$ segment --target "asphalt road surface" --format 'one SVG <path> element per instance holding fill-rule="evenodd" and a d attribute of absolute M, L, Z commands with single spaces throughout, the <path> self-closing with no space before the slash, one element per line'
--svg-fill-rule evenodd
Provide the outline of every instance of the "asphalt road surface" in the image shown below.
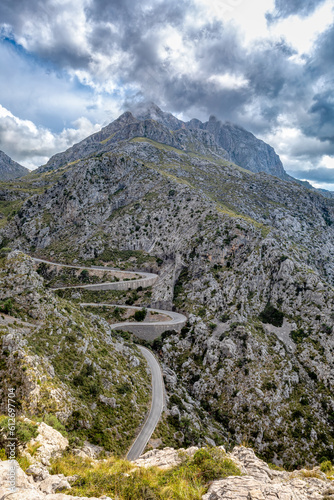
<path fill-rule="evenodd" d="M 143 452 L 160 419 L 164 405 L 164 386 L 162 372 L 159 364 L 152 352 L 142 346 L 138 346 L 146 360 L 151 370 L 152 388 L 152 400 L 150 412 L 143 427 L 130 449 L 127 455 L 127 460 L 136 460 Z"/>

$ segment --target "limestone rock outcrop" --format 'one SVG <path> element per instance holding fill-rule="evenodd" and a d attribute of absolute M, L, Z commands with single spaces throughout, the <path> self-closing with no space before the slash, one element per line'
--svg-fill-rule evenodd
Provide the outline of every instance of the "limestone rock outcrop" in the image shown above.
<path fill-rule="evenodd" d="M 236 447 L 229 456 L 240 468 L 244 475 L 239 477 L 229 477 L 225 479 L 214 481 L 210 486 L 207 494 L 203 496 L 203 500 L 270 500 L 274 499 L 283 500 L 321 500 L 331 490 L 330 483 L 327 479 L 325 474 L 318 469 L 311 471 L 296 471 L 292 473 L 270 469 L 266 463 L 256 457 L 253 450 L 242 447 Z"/>
<path fill-rule="evenodd" d="M 69 443 L 67 438 L 63 436 L 60 432 L 48 425 L 43 422 L 37 424 L 38 426 L 38 435 L 28 443 L 32 446 L 37 445 L 39 446 L 36 452 L 33 456 L 29 456 L 29 453 L 25 450 L 24 453 L 29 459 L 33 463 L 40 463 L 46 466 L 50 465 L 50 459 L 62 453 L 67 447 Z"/>

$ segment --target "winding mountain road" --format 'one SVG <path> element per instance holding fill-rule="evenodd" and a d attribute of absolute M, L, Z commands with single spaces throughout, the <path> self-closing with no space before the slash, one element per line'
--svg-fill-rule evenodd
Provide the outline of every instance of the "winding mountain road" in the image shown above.
<path fill-rule="evenodd" d="M 159 364 L 152 352 L 144 347 L 140 346 L 139 347 L 149 366 L 151 371 L 152 383 L 152 402 L 150 412 L 145 423 L 130 449 L 127 455 L 127 460 L 136 460 L 143 452 L 160 419 L 164 405 L 164 386 L 162 372 Z"/>
<path fill-rule="evenodd" d="M 134 322 L 121 322 L 110 325 L 112 329 L 127 331 L 130 331 L 140 338 L 147 340 L 153 340 L 159 336 L 165 331 L 172 329 L 179 330 L 185 325 L 187 318 L 182 314 L 172 311 L 162 310 L 151 308 L 146 308 L 147 312 L 161 314 L 170 318 L 166 320 Z M 142 307 L 130 306 L 126 306 L 117 304 L 101 303 L 80 303 L 80 306 L 85 307 L 118 307 L 123 309 L 138 310 L 138 311 L 143 309 Z"/>
<path fill-rule="evenodd" d="M 123 273 L 127 275 L 132 275 L 135 277 L 140 276 L 140 278 L 136 279 L 107 282 L 96 284 L 90 284 L 86 285 L 82 284 L 78 285 L 65 286 L 51 289 L 56 290 L 74 288 L 83 288 L 93 290 L 119 290 L 136 289 L 140 287 L 140 286 L 144 288 L 151 286 L 155 283 L 158 278 L 158 274 L 143 272 L 134 272 L 121 270 L 103 266 L 94 266 L 90 267 L 64 264 L 57 263 L 37 258 L 33 258 L 34 261 L 38 263 L 44 263 L 50 265 L 61 267 L 72 268 L 81 270 L 96 271 L 100 270 L 110 272 L 119 273 Z"/>
<path fill-rule="evenodd" d="M 146 360 L 151 371 L 152 389 L 151 408 L 148 416 L 142 428 L 127 454 L 127 460 L 136 460 L 143 452 L 160 419 L 164 405 L 164 387 L 163 378 L 160 366 L 153 353 L 143 346 L 138 346 Z M 179 330 L 185 325 L 187 319 L 184 315 L 172 311 L 147 308 L 147 312 L 162 314 L 170 319 L 161 321 L 124 322 L 111 325 L 111 329 L 119 329 L 133 332 L 136 336 L 149 340 L 156 338 L 164 332 L 170 329 Z M 106 282 L 98 284 L 80 285 L 75 285 L 51 289 L 54 290 L 76 288 L 81 288 L 93 290 L 120 290 L 135 289 L 141 287 L 145 288 L 151 286 L 156 282 L 158 275 L 152 273 L 123 271 L 128 275 L 133 275 L 135 279 L 112 282 Z M 88 267 L 56 263 L 42 259 L 32 257 L 36 263 L 44 263 L 50 265 L 86 270 L 100 270 L 120 273 L 122 270 L 101 266 Z M 141 307 L 118 305 L 120 304 L 94 303 L 81 303 L 80 307 L 116 307 L 137 310 L 141 310 Z"/>

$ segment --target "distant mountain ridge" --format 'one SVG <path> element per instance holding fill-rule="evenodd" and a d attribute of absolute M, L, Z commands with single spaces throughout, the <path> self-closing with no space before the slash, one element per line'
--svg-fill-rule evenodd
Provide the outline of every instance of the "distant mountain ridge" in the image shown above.
<path fill-rule="evenodd" d="M 113 151 L 123 142 L 136 138 L 147 138 L 189 153 L 199 154 L 207 158 L 226 160 L 255 173 L 265 172 L 282 180 L 301 184 L 309 189 L 321 192 L 323 196 L 332 199 L 334 195 L 329 191 L 316 189 L 310 183 L 296 179 L 288 174 L 285 170 L 279 156 L 271 146 L 259 139 L 250 132 L 239 126 L 228 122 L 224 123 L 212 116 L 204 123 L 197 119 L 193 119 L 187 122 L 182 121 L 170 113 L 162 111 L 156 104 L 152 103 L 148 105 L 138 105 L 131 111 L 127 111 L 99 131 L 77 143 L 65 151 L 52 156 L 46 164 L 39 167 L 37 171 L 42 172 L 49 171 L 89 157 Z"/>
<path fill-rule="evenodd" d="M 29 170 L 13 160 L 7 155 L 2 151 L 0 151 L 0 181 L 5 181 L 21 177 L 28 174 Z"/>
<path fill-rule="evenodd" d="M 295 180 L 285 172 L 281 159 L 272 147 L 256 137 L 250 132 L 237 125 L 230 123 L 223 123 L 212 115 L 207 123 L 202 124 L 198 124 L 199 128 L 206 130 L 214 136 L 217 143 L 229 153 L 230 160 L 248 170 L 255 172 L 265 172 L 285 180 Z M 188 126 L 193 126 L 195 120 L 192 120 Z"/>
<path fill-rule="evenodd" d="M 258 139 L 251 133 L 236 125 L 221 122 L 212 116 L 205 124 L 196 118 L 186 123 L 171 114 L 163 111 L 153 103 L 147 106 L 137 106 L 132 112 L 128 111 L 98 132 L 81 141 L 62 153 L 57 154 L 50 158 L 47 164 L 38 168 L 41 172 L 55 169 L 88 156 L 113 151 L 119 142 L 138 137 L 145 137 L 188 152 L 195 152 L 207 156 L 220 157 L 225 160 L 229 160 L 246 169 L 255 172 L 265 172 L 283 180 L 296 181 L 286 173 L 279 157 L 271 146 Z"/>

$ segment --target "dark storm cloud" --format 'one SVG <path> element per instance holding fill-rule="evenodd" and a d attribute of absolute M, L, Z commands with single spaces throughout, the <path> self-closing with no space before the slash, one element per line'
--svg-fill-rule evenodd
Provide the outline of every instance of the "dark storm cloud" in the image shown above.
<path fill-rule="evenodd" d="M 91 26 L 91 33 L 89 40 L 92 47 L 102 53 L 108 55 L 113 50 L 119 49 L 125 52 L 131 61 L 131 66 L 127 65 L 122 67 L 122 77 L 133 83 L 139 79 L 136 77 L 138 69 L 149 66 L 155 71 L 159 71 L 159 63 L 157 49 L 160 36 L 159 31 L 166 27 L 182 27 L 190 2 L 186 0 L 166 0 L 154 1 L 148 0 L 140 2 L 133 0 L 115 0 L 111 2 L 106 0 L 95 0 L 87 12 L 87 19 Z"/>
<path fill-rule="evenodd" d="M 332 90 L 326 90 L 326 91 L 315 95 L 313 98 L 313 103 L 309 110 L 309 113 L 311 124 L 304 128 L 305 133 L 310 136 L 316 136 L 323 141 L 330 141 L 334 143 L 334 99 Z"/>
<path fill-rule="evenodd" d="M 294 101 L 298 95 L 299 100 L 306 93 L 303 68 L 289 60 L 293 52 L 285 43 L 269 43 L 253 46 L 251 51 L 245 49 L 236 30 L 219 23 L 202 27 L 201 33 L 190 31 L 186 33 L 186 39 L 191 41 L 196 61 L 199 62 L 200 71 L 189 74 L 177 74 L 156 56 L 153 43 L 148 51 L 138 43 L 134 64 L 128 71 L 127 78 L 131 81 L 139 78 L 146 93 L 150 92 L 150 99 L 166 102 L 166 107 L 175 111 L 182 112 L 199 107 L 209 115 L 214 112 L 222 119 L 236 121 L 258 133 L 275 126 L 278 117 L 288 102 Z M 210 79 L 211 75 L 227 74 L 226 73 L 243 77 L 248 83 L 242 86 L 235 85 L 231 88 L 220 86 Z M 246 112 L 246 107 L 256 104 L 258 114 L 257 121 Z M 155 78 L 152 85 L 152 72 Z"/>
<path fill-rule="evenodd" d="M 30 16 L 32 12 L 35 12 L 37 16 L 41 14 L 43 15 L 46 14 L 49 8 L 46 3 L 42 0 L 15 0 L 15 3 L 11 0 L 3 0 L 0 4 L 0 18 L 2 23 L 7 23 L 14 27 L 16 30 L 20 30 L 23 26 L 26 16 Z"/>
<path fill-rule="evenodd" d="M 237 113 L 243 115 L 243 108 L 255 100 L 265 99 L 262 103 L 263 127 L 267 128 L 274 124 L 280 112 L 282 94 L 288 80 L 298 89 L 299 85 L 300 69 L 296 64 L 291 63 L 287 60 L 294 52 L 285 42 L 260 44 L 249 51 L 243 46 L 239 33 L 232 27 L 221 22 L 216 22 L 202 25 L 200 30 L 190 27 L 183 31 L 183 43 L 191 45 L 195 60 L 200 71 L 188 72 L 175 72 L 173 64 L 161 59 L 158 53 L 159 33 L 153 33 L 148 37 L 138 36 L 131 52 L 132 64 L 124 69 L 123 76 L 129 82 L 138 81 L 144 97 L 159 103 L 163 102 L 168 109 L 178 112 L 186 112 L 190 109 L 200 108 L 208 115 L 214 112 L 224 119 L 235 121 Z M 248 84 L 243 86 L 236 85 L 230 88 L 221 86 L 209 77 L 227 73 L 248 79 Z M 245 125 L 249 125 L 246 118 Z M 262 127 L 258 124 L 258 131 Z"/>
<path fill-rule="evenodd" d="M 334 183 L 334 169 L 323 167 L 318 167 L 320 168 L 311 169 L 300 171 L 296 171 L 290 170 L 289 173 L 293 176 L 299 179 L 305 179 L 316 182 L 330 184 Z"/>
<path fill-rule="evenodd" d="M 330 28 L 320 35 L 315 45 L 313 52 L 309 58 L 305 67 L 304 85 L 312 86 L 319 82 L 321 90 L 313 94 L 308 103 L 306 120 L 301 121 L 300 125 L 302 130 L 307 136 L 316 137 L 322 141 L 331 141 L 334 145 L 334 99 L 333 92 L 334 70 L 334 56 L 333 52 L 334 42 L 334 24 Z"/>
<path fill-rule="evenodd" d="M 305 17 L 313 13 L 316 9 L 318 7 L 326 1 L 324 0 L 275 0 L 275 11 L 266 15 L 268 22 L 274 22 L 280 19 L 289 17 L 291 15 L 298 15 L 302 17 Z"/>

